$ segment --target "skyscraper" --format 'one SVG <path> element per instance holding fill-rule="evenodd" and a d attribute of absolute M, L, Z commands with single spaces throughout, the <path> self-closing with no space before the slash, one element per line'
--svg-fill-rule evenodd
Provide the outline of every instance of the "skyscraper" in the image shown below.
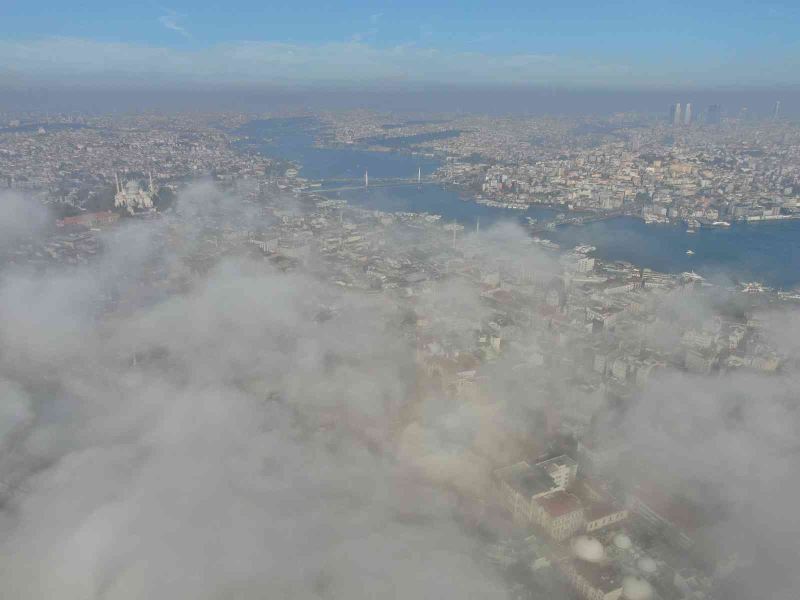
<path fill-rule="evenodd" d="M 676 103 L 671 106 L 670 113 L 670 119 L 671 123 L 675 126 L 679 125 L 681 122 L 681 103 Z"/>
<path fill-rule="evenodd" d="M 773 113 L 773 119 L 778 119 L 779 117 L 781 104 L 779 100 L 775 102 Z"/>
<path fill-rule="evenodd" d="M 692 114 L 692 103 L 686 103 L 684 112 L 683 121 L 683 125 L 687 126 L 691 124 Z"/>

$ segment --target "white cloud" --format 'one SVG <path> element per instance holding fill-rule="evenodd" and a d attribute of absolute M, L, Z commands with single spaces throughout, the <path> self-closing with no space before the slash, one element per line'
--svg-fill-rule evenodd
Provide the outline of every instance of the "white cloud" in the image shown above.
<path fill-rule="evenodd" d="M 0 577 L 6 597 L 129 600 L 136 598 L 254 599 L 259 598 L 505 598 L 503 583 L 476 560 L 480 547 L 452 515 L 456 505 L 453 496 L 408 474 L 416 455 L 397 461 L 390 436 L 408 396 L 411 351 L 396 333 L 382 327 L 391 308 L 376 296 L 345 295 L 303 273 L 283 274 L 260 262 L 230 260 L 192 283 L 192 290 L 119 318 L 97 319 L 89 315 L 107 282 L 139 282 L 159 257 L 180 270 L 180 258 L 162 253 L 163 225 L 131 223 L 106 237 L 107 253 L 95 264 L 56 273 L 3 272 L 0 278 L 0 399 Z M 181 195 L 178 207 L 193 213 L 208 205 L 233 207 L 237 201 L 201 184 Z M 313 316 L 328 302 L 337 305 L 337 317 L 319 323 Z M 134 350 L 142 357 L 131 366 Z"/>
<path fill-rule="evenodd" d="M 590 59 L 582 60 L 543 54 L 496 55 L 472 52 L 450 52 L 414 45 L 378 46 L 364 42 L 370 35 L 359 34 L 350 41 L 315 45 L 249 41 L 220 44 L 196 50 L 190 50 L 125 43 L 101 42 L 78 38 L 54 37 L 25 41 L 0 41 L 0 70 L 9 69 L 30 79 L 51 82 L 123 83 L 144 77 L 163 78 L 179 83 L 223 83 L 324 82 L 406 81 L 426 83 L 496 83 L 529 84 L 553 82 L 602 84 L 615 67 Z M 160 18 L 162 25 L 176 31 L 185 32 L 170 14 Z"/>
<path fill-rule="evenodd" d="M 173 31 L 177 32 L 185 37 L 190 37 L 188 31 L 177 22 L 178 16 L 175 14 L 166 14 L 168 15 L 163 15 L 158 18 L 159 23 L 166 28 Z"/>
<path fill-rule="evenodd" d="M 487 52 L 451 51 L 415 43 L 387 46 L 376 44 L 377 27 L 354 34 L 348 41 L 319 44 L 301 44 L 272 41 L 242 41 L 223 43 L 191 50 L 120 42 L 104 42 L 81 38 L 51 37 L 30 40 L 0 41 L 0 72 L 15 74 L 17 80 L 30 83 L 129 84 L 142 80 L 178 84 L 371 83 L 387 81 L 444 84 L 501 84 L 534 85 L 549 84 L 594 87 L 655 87 L 667 85 L 761 85 L 798 83 L 797 61 L 791 58 L 765 65 L 732 56 L 724 61 L 706 59 L 678 69 L 672 64 L 657 61 L 645 62 L 639 57 L 616 61 L 592 55 L 577 56 L 527 52 L 508 54 Z M 188 33 L 179 23 L 176 15 L 166 14 L 159 19 L 162 25 L 183 35 Z M 423 39 L 428 30 L 423 26 L 420 33 Z"/>

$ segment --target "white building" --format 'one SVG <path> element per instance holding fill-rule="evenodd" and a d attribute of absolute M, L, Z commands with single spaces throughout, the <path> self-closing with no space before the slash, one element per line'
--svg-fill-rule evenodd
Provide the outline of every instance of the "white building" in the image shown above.
<path fill-rule="evenodd" d="M 115 196 L 115 207 L 120 208 L 125 208 L 131 215 L 138 211 L 151 210 L 154 206 L 153 201 L 157 193 L 154 187 L 152 176 L 149 177 L 149 186 L 147 190 L 142 190 L 136 181 L 129 181 L 121 185 L 115 172 L 116 193 Z"/>

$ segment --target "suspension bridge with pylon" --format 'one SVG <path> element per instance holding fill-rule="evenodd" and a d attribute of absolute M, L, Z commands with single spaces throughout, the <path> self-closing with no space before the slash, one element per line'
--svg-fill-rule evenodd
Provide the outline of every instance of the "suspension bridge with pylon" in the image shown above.
<path fill-rule="evenodd" d="M 370 179 L 366 170 L 363 178 L 348 178 L 326 179 L 322 181 L 322 186 L 312 189 L 313 193 L 322 193 L 371 188 L 422 185 L 441 184 L 442 182 L 430 176 L 423 177 L 420 169 L 415 177 L 403 178 L 398 177 L 376 178 Z"/>

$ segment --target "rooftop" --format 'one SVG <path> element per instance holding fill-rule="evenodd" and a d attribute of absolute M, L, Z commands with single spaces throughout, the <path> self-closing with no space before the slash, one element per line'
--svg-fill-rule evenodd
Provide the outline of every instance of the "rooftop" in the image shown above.
<path fill-rule="evenodd" d="M 605 563 L 592 563 L 580 560 L 575 560 L 573 564 L 578 574 L 595 588 L 607 593 L 622 587 L 622 578 L 620 572 L 612 565 Z"/>
<path fill-rule="evenodd" d="M 529 498 L 546 492 L 552 489 L 555 484 L 552 478 L 546 470 L 537 466 L 533 467 L 524 460 L 513 465 L 504 468 L 497 471 L 497 476 L 506 483 L 513 489 L 524 496 Z"/>
<path fill-rule="evenodd" d="M 582 509 L 581 504 L 577 497 L 570 493 L 562 491 L 559 491 L 538 500 L 537 501 L 548 514 L 551 518 L 557 518 L 562 516 Z"/>

